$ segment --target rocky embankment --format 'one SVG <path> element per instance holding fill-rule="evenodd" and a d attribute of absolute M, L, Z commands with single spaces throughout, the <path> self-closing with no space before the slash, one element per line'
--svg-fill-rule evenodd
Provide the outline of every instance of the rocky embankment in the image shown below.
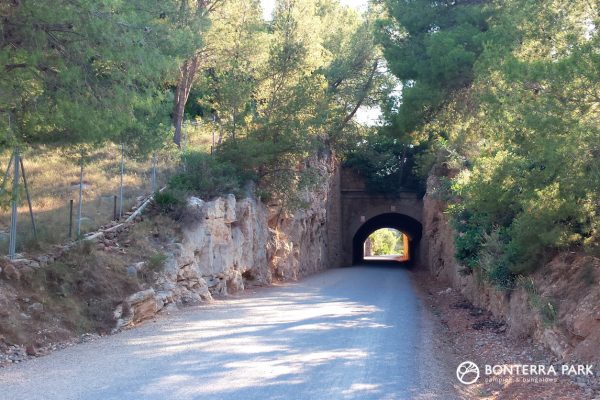
<path fill-rule="evenodd" d="M 181 240 L 175 241 L 168 246 L 164 267 L 155 280 L 151 288 L 131 295 L 115 309 L 116 329 L 147 319 L 171 304 L 193 304 L 210 300 L 215 296 L 223 296 L 240 291 L 249 286 L 259 286 L 271 284 L 275 280 L 293 280 L 330 267 L 335 264 L 337 249 L 329 244 L 331 235 L 336 232 L 331 225 L 337 221 L 334 204 L 339 171 L 337 163 L 332 156 L 308 159 L 306 167 L 314 171 L 319 178 L 317 186 L 302 193 L 302 201 L 307 206 L 290 212 L 278 204 L 266 205 L 252 197 L 237 200 L 232 194 L 207 201 L 194 197 L 189 197 L 183 219 Z M 144 268 L 143 264 L 134 268 Z"/>
<path fill-rule="evenodd" d="M 510 290 L 500 290 L 483 281 L 477 274 L 466 275 L 460 272 L 464 268 L 456 262 L 454 256 L 454 238 L 456 233 L 449 224 L 448 217 L 444 212 L 446 204 L 432 196 L 439 184 L 439 177 L 431 176 L 428 181 L 427 194 L 424 199 L 424 238 L 427 244 L 427 253 L 425 263 L 433 275 L 458 290 L 476 306 L 491 311 L 496 318 L 504 320 L 508 326 L 508 334 L 518 338 L 532 337 L 550 349 L 561 359 L 600 362 L 600 259 L 577 252 L 562 252 L 555 255 L 549 263 L 542 265 L 529 277 L 527 285 L 520 285 Z M 552 304 L 552 315 L 543 315 L 543 305 Z"/>
<path fill-rule="evenodd" d="M 318 178 L 316 186 L 302 192 L 298 201 L 305 206 L 297 208 L 283 207 L 277 201 L 266 205 L 250 194 L 244 199 L 228 195 L 208 200 L 190 196 L 182 213 L 174 220 L 152 208 L 147 214 L 125 223 L 105 228 L 89 236 L 87 240 L 57 247 L 49 254 L 22 254 L 16 261 L 2 260 L 0 264 L 0 365 L 44 353 L 57 347 L 77 341 L 76 336 L 86 332 L 114 332 L 181 305 L 196 304 L 240 291 L 250 286 L 268 285 L 277 280 L 293 280 L 336 265 L 339 259 L 339 227 L 340 219 L 338 162 L 330 153 L 308 158 L 300 167 Z"/>

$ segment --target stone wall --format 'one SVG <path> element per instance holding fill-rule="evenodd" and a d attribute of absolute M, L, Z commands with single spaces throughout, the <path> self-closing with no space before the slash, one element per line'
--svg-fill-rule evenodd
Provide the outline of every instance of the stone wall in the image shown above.
<path fill-rule="evenodd" d="M 539 267 L 537 271 L 529 277 L 531 286 L 521 285 L 512 290 L 498 290 L 473 274 L 465 275 L 461 273 L 463 267 L 457 263 L 454 257 L 454 239 L 456 232 L 452 229 L 444 212 L 446 204 L 431 195 L 439 182 L 437 176 L 430 176 L 427 187 L 427 194 L 424 199 L 424 241 L 427 245 L 425 262 L 433 276 L 458 290 L 476 306 L 489 310 L 498 318 L 507 322 L 508 334 L 518 337 L 532 337 L 549 348 L 558 356 L 564 359 L 600 362 L 600 260 L 577 252 L 565 252 L 558 254 L 547 264 Z M 556 311 L 555 319 L 550 321 L 542 316 L 541 308 L 550 303 Z"/>

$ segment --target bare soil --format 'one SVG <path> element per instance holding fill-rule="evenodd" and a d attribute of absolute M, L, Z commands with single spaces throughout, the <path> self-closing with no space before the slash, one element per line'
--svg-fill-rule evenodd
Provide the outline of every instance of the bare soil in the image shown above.
<path fill-rule="evenodd" d="M 413 276 L 423 302 L 437 318 L 439 322 L 439 333 L 444 339 L 456 357 L 457 363 L 464 361 L 473 361 L 480 367 L 486 364 L 493 365 L 507 364 L 550 365 L 560 366 L 561 361 L 547 349 L 530 339 L 520 339 L 507 335 L 504 321 L 494 319 L 491 313 L 473 306 L 463 295 L 434 278 L 427 270 L 415 270 Z M 600 398 L 600 393 L 597 386 L 597 378 L 585 379 L 562 376 L 552 377 L 551 381 L 538 381 L 514 377 L 510 379 L 497 379 L 490 381 L 482 372 L 482 377 L 473 385 L 463 385 L 463 394 L 465 398 L 499 400 L 517 399 L 530 400 L 554 399 L 558 400 L 587 399 Z"/>
<path fill-rule="evenodd" d="M 23 267 L 15 268 L 7 260 L 2 260 L 0 279 L 0 366 L 21 361 L 32 356 L 43 355 L 52 350 L 68 346 L 90 335 L 107 335 L 115 325 L 114 314 L 115 307 L 129 295 L 149 286 L 159 266 L 149 267 L 132 274 L 129 266 L 139 262 L 151 260 L 166 251 L 165 247 L 177 233 L 175 222 L 165 216 L 155 215 L 138 223 L 124 226 L 121 231 L 107 234 L 97 242 L 83 241 L 45 267 L 37 268 Z"/>

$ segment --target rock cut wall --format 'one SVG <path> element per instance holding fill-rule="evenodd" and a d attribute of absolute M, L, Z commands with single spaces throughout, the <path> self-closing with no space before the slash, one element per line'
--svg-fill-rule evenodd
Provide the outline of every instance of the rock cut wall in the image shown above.
<path fill-rule="evenodd" d="M 169 303 L 195 303 L 211 299 L 214 295 L 225 295 L 239 291 L 250 285 L 267 285 L 276 280 L 294 280 L 321 270 L 339 265 L 340 242 L 339 171 L 338 164 L 332 154 L 308 159 L 304 168 L 309 168 L 321 177 L 316 187 L 302 193 L 302 200 L 307 206 L 294 211 L 287 211 L 277 204 L 266 205 L 252 197 L 237 200 L 233 195 L 217 198 L 208 202 L 194 197 L 189 198 L 182 230 L 182 240 L 172 244 L 164 269 L 154 287 L 159 308 Z"/>
<path fill-rule="evenodd" d="M 424 199 L 424 239 L 427 244 L 425 264 L 433 275 L 458 290 L 476 306 L 489 310 L 496 317 L 506 321 L 508 328 L 508 334 L 518 337 L 532 337 L 546 346 L 563 359 L 600 362 L 600 259 L 575 252 L 563 252 L 556 255 L 549 263 L 539 266 L 538 270 L 530 276 L 531 287 L 518 286 L 511 290 L 498 290 L 474 274 L 466 275 L 460 273 L 462 266 L 457 263 L 454 256 L 454 238 L 456 233 L 450 225 L 447 216 L 444 212 L 446 204 L 431 195 L 439 182 L 437 176 L 429 176 L 427 187 L 427 194 Z M 543 307 L 551 308 L 553 314 L 544 316 Z"/>

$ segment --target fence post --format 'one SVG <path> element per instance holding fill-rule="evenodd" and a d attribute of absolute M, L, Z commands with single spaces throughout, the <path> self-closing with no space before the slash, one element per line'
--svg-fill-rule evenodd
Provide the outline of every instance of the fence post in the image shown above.
<path fill-rule="evenodd" d="M 120 178 L 119 199 L 119 219 L 121 219 L 123 214 L 123 186 L 124 164 L 124 143 L 122 143 L 121 146 L 121 159 Z"/>
<path fill-rule="evenodd" d="M 77 217 L 77 227 L 76 231 L 77 235 L 77 238 L 79 238 L 81 234 L 81 221 L 82 217 L 83 197 L 83 188 L 84 166 L 84 162 L 83 153 L 81 157 L 80 171 L 79 192 L 78 216 Z"/>
<path fill-rule="evenodd" d="M 118 220 L 117 209 L 117 195 L 114 195 L 113 198 L 113 220 L 116 221 Z"/>
<path fill-rule="evenodd" d="M 157 159 L 156 152 L 154 152 L 152 158 L 152 175 L 151 180 L 152 178 L 152 192 L 155 193 L 157 189 L 157 174 L 156 176 Z"/>
<path fill-rule="evenodd" d="M 69 217 L 68 236 L 69 240 L 73 239 L 72 238 L 73 217 L 73 210 L 74 200 L 72 199 L 70 199 L 69 204 Z"/>
<path fill-rule="evenodd" d="M 17 227 L 17 222 L 18 212 L 17 212 L 19 193 L 19 173 L 20 159 L 19 150 L 15 148 L 14 153 L 14 168 L 13 187 L 11 205 L 12 205 L 11 222 L 10 232 L 9 247 L 9 259 L 14 260 L 16 256 Z"/>

